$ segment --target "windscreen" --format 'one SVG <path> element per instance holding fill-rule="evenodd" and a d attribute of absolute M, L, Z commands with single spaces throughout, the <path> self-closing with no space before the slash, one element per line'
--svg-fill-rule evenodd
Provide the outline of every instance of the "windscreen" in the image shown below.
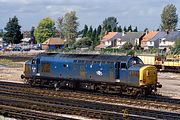
<path fill-rule="evenodd" d="M 136 57 L 133 57 L 129 60 L 128 65 L 130 68 L 132 65 L 143 64 L 144 64 L 142 60 L 140 58 Z"/>

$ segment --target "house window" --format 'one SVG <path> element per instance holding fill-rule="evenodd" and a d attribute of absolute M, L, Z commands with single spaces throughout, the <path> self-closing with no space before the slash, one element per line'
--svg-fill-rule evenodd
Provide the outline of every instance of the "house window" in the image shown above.
<path fill-rule="evenodd" d="M 152 41 L 150 41 L 150 44 L 152 44 Z"/>

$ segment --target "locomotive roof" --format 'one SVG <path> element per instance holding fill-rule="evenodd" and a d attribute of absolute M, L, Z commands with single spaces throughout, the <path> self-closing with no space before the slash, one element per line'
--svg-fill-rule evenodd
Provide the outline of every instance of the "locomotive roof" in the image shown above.
<path fill-rule="evenodd" d="M 112 55 L 108 55 L 92 54 L 69 54 L 53 53 L 48 53 L 46 54 L 41 55 L 39 56 L 44 56 L 49 57 L 47 56 L 51 57 L 49 56 L 53 57 L 57 57 L 55 58 L 59 57 L 64 59 L 69 58 L 73 58 L 75 60 L 89 60 L 104 61 L 109 61 L 113 62 L 118 61 L 127 61 L 133 56 L 126 56 Z"/>

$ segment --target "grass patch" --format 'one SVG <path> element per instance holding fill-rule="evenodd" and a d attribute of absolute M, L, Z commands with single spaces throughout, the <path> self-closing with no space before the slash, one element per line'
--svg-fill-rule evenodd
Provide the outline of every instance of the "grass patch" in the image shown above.
<path fill-rule="evenodd" d="M 0 62 L 12 62 L 12 60 L 7 58 L 0 58 Z"/>

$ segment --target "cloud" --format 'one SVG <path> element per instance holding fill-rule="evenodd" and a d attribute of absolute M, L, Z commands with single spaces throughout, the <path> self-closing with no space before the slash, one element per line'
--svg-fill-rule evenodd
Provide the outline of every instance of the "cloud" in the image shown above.
<path fill-rule="evenodd" d="M 171 0 L 169 3 L 169 0 L 89 0 L 91 1 L 83 0 L 0 0 L 0 6 L 1 10 L 0 12 L 2 17 L 0 19 L 1 23 L 0 28 L 3 28 L 6 24 L 9 18 L 14 16 L 15 15 L 20 19 L 20 23 L 22 24 L 23 29 L 30 29 L 32 25 L 33 26 L 36 26 L 43 17 L 49 16 L 55 19 L 56 19 L 61 16 L 62 16 L 67 12 L 72 10 L 76 11 L 78 16 L 81 27 L 85 24 L 92 25 L 96 27 L 100 24 L 102 24 L 102 22 L 106 17 L 113 16 L 118 18 L 119 24 L 123 26 L 127 26 L 131 24 L 143 30 L 143 29 L 147 27 L 152 29 L 156 29 L 159 25 L 160 21 L 160 15 L 162 10 L 164 6 L 170 3 L 170 2 L 176 5 L 176 6 L 178 10 L 180 7 L 180 1 L 176 0 Z"/>

